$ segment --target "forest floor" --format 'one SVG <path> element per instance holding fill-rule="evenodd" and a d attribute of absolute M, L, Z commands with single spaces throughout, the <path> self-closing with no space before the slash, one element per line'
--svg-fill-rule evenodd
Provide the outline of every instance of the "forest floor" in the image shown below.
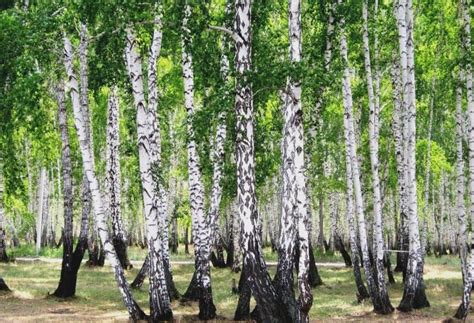
<path fill-rule="evenodd" d="M 90 268 L 84 265 L 79 272 L 76 298 L 61 300 L 47 296 L 57 287 L 60 270 L 60 261 L 36 261 L 19 261 L 8 264 L 0 264 L 0 277 L 3 277 L 13 292 L 9 293 L 0 293 L 0 321 L 111 321 L 127 321 L 127 315 L 125 311 L 110 268 Z M 338 319 L 360 321 L 441 321 L 454 314 L 461 298 L 462 286 L 458 258 L 449 256 L 438 258 L 430 257 L 426 259 L 425 274 L 426 292 L 432 307 L 407 314 L 396 312 L 388 316 L 381 316 L 373 314 L 369 303 L 357 304 L 352 269 L 336 267 L 342 260 L 336 255 L 317 256 L 317 261 L 328 265 L 320 267 L 320 273 L 325 285 L 313 289 L 314 302 L 310 313 L 312 320 Z M 235 274 L 226 269 L 212 268 L 213 295 L 218 315 L 221 321 L 226 321 L 233 317 L 238 297 L 231 293 L 232 278 L 238 282 L 239 274 Z M 172 304 L 176 322 L 185 322 L 197 320 L 198 303 L 182 303 L 176 301 Z M 187 264 L 173 264 L 174 279 L 179 291 L 184 292 L 192 276 L 194 266 Z M 403 289 L 401 274 L 396 274 L 396 283 L 389 287 L 390 296 L 394 307 L 400 301 Z M 134 295 L 140 305 L 146 310 L 148 300 L 147 283 L 139 290 L 134 291 Z M 132 260 L 142 259 L 144 251 L 132 248 L 129 253 Z M 192 256 L 181 253 L 171 259 L 182 262 L 192 260 Z M 140 266 L 127 272 L 127 278 L 132 281 Z M 267 251 L 267 261 L 275 261 L 276 255 Z M 273 265 L 268 268 L 273 276 L 275 269 Z M 49 254 L 53 259 L 57 254 Z"/>

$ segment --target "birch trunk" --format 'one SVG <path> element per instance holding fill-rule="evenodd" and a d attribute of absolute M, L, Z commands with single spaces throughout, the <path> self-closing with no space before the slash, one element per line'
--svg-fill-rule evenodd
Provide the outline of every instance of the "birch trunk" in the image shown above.
<path fill-rule="evenodd" d="M 84 169 L 86 173 L 90 186 L 92 197 L 95 216 L 96 224 L 99 229 L 99 234 L 104 246 L 105 254 L 113 269 L 118 287 L 129 314 L 133 320 L 145 319 L 145 315 L 133 299 L 122 268 L 121 267 L 108 233 L 103 201 L 100 192 L 98 183 L 93 166 L 91 151 L 87 139 L 79 96 L 77 79 L 73 67 L 73 49 L 70 41 L 65 35 L 64 40 L 64 62 L 68 79 L 67 84 L 67 88 L 69 88 L 74 112 L 74 118 L 79 140 Z"/>
<path fill-rule="evenodd" d="M 240 240 L 243 256 L 243 268 L 240 280 L 245 288 L 241 292 L 235 316 L 235 320 L 247 319 L 250 299 L 250 289 L 255 299 L 258 309 L 259 318 L 263 321 L 284 322 L 291 321 L 280 301 L 272 284 L 261 249 L 261 242 L 258 235 L 258 218 L 256 194 L 254 132 L 253 121 L 253 98 L 252 89 L 248 74 L 251 69 L 251 0 L 235 0 L 235 17 L 234 26 L 236 54 L 235 58 L 236 76 L 236 153 L 237 175 L 237 193 L 238 207 L 241 226 Z"/>
<path fill-rule="evenodd" d="M 400 63 L 398 57 L 396 56 L 393 61 L 391 71 L 393 92 L 392 93 L 394 107 L 392 128 L 395 144 L 395 153 L 397 173 L 397 191 L 399 203 L 399 213 L 400 223 L 397 228 L 398 242 L 398 248 L 402 251 L 408 251 L 408 237 L 407 218 L 408 214 L 406 197 L 407 197 L 405 178 L 405 159 L 404 148 L 405 144 L 404 135 L 404 129 L 405 125 L 404 118 L 402 97 L 403 91 L 401 87 Z M 408 256 L 407 252 L 397 253 L 397 264 L 395 270 L 397 272 L 402 272 L 405 276 L 406 267 Z"/>
<path fill-rule="evenodd" d="M 410 311 L 414 308 L 422 308 L 430 305 L 425 295 L 423 277 L 423 256 L 420 243 L 417 207 L 416 160 L 416 112 L 414 50 L 413 21 L 413 5 L 412 0 L 400 0 L 398 4 L 397 19 L 399 34 L 399 41 L 401 62 L 404 105 L 407 117 L 405 121 L 407 130 L 407 138 L 405 136 L 407 156 L 407 175 L 406 182 L 408 202 L 409 255 L 403 297 L 398 308 L 400 311 Z"/>
<path fill-rule="evenodd" d="M 46 178 L 46 169 L 42 166 L 40 172 L 40 177 L 38 191 L 39 191 L 38 196 L 39 199 L 36 226 L 36 254 L 38 257 L 42 244 L 42 236 L 43 220 L 44 198 L 45 194 Z"/>
<path fill-rule="evenodd" d="M 3 199 L 4 187 L 3 182 L 4 184 L 3 173 L 3 160 L 0 159 L 0 263 L 2 262 L 7 263 L 9 260 L 9 258 L 6 251 L 7 250 L 6 241 L 5 219 Z"/>
<path fill-rule="evenodd" d="M 298 279 L 299 295 L 296 313 L 296 322 L 309 322 L 309 311 L 312 305 L 313 299 L 309 283 L 310 239 L 309 229 L 310 221 L 307 210 L 308 204 L 306 185 L 305 166 L 304 143 L 303 114 L 301 96 L 301 80 L 299 79 L 290 77 L 289 84 L 289 92 L 287 109 L 291 111 L 291 117 L 289 125 L 292 129 L 293 158 L 294 178 L 294 185 L 292 189 L 292 193 L 295 203 L 295 214 L 297 233 L 297 247 L 299 252 L 298 271 Z M 301 62 L 302 33 L 301 26 L 301 0 L 289 0 L 289 28 L 290 50 L 290 61 L 297 63 Z"/>
<path fill-rule="evenodd" d="M 345 111 L 344 116 L 346 119 L 345 124 L 347 135 L 346 147 L 350 161 L 355 198 L 355 210 L 358 219 L 359 237 L 360 246 L 362 254 L 362 261 L 366 277 L 369 293 L 374 307 L 374 311 L 382 314 L 384 310 L 381 301 L 373 275 L 372 267 L 370 261 L 364 212 L 363 207 L 363 201 L 360 178 L 359 164 L 356 151 L 356 145 L 354 125 L 352 93 L 349 67 L 347 43 L 345 32 L 345 19 L 341 18 L 340 22 L 341 26 L 340 46 L 340 50 L 344 66 L 343 82 L 342 86 L 344 107 Z M 340 5 L 343 0 L 339 0 Z"/>
<path fill-rule="evenodd" d="M 191 39 L 190 31 L 188 25 L 188 21 L 191 17 L 191 7 L 186 3 L 182 28 L 183 32 L 182 37 L 182 63 L 184 83 L 184 102 L 188 117 L 187 134 L 188 132 L 188 156 L 189 190 L 192 221 L 193 221 L 195 262 L 197 283 L 199 287 L 199 318 L 202 320 L 214 319 L 216 309 L 213 303 L 209 259 L 210 261 L 211 234 L 209 224 L 205 218 L 204 209 L 204 189 L 200 167 L 200 160 L 195 139 L 193 120 L 195 112 L 194 99 L 194 77 L 192 67 L 192 55 L 190 51 Z"/>
<path fill-rule="evenodd" d="M 357 289 L 357 300 L 360 302 L 366 299 L 371 298 L 363 282 L 360 270 L 359 251 L 357 240 L 357 234 L 354 222 L 354 189 L 352 167 L 349 149 L 346 148 L 346 183 L 347 187 L 346 198 L 346 215 L 348 226 L 350 247 L 351 249 L 351 261 L 352 261 L 354 277 Z M 344 117 L 344 131 L 346 144 L 350 142 L 350 137 L 349 133 L 350 129 L 348 122 L 350 118 Z"/>
<path fill-rule="evenodd" d="M 64 90 L 64 85 L 62 82 L 56 87 L 56 92 L 58 108 L 58 122 L 61 136 L 62 150 L 61 158 L 63 182 L 63 195 L 64 205 L 63 209 L 64 215 L 64 224 L 62 236 L 63 252 L 60 281 L 58 286 L 53 295 L 62 298 L 71 297 L 75 295 L 77 279 L 77 271 L 74 270 L 73 261 L 74 257 L 73 252 L 73 195 L 72 166 L 70 153 L 69 136 L 67 123 L 66 100 Z"/>
<path fill-rule="evenodd" d="M 368 1 L 364 0 L 363 5 L 363 15 L 364 23 L 363 32 L 364 62 L 365 68 L 369 102 L 369 147 L 372 176 L 373 192 L 374 223 L 375 227 L 374 233 L 375 251 L 375 262 L 377 277 L 377 286 L 381 304 L 380 313 L 385 314 L 393 312 L 393 308 L 390 302 L 384 276 L 384 248 L 382 214 L 382 203 L 380 187 L 379 160 L 379 107 L 376 103 L 373 84 L 369 41 L 368 18 Z"/>
<path fill-rule="evenodd" d="M 465 60 L 464 71 L 466 86 L 467 101 L 468 125 L 469 170 L 469 187 L 471 222 L 473 224 L 474 216 L 474 99 L 472 89 L 473 78 L 472 73 L 471 43 L 470 8 L 468 0 L 460 0 L 462 28 L 462 51 Z M 471 241 L 470 264 L 466 263 L 467 273 L 464 279 L 464 284 L 462 301 L 455 315 L 456 318 L 466 320 L 470 308 L 471 296 L 474 272 L 474 248 L 471 247 L 474 245 L 474 235 L 471 228 Z M 462 108 L 459 103 L 458 114 Z M 458 199 L 460 194 L 458 185 Z M 458 143 L 458 155 L 459 153 L 459 141 Z M 459 123 L 462 119 L 458 119 Z M 458 205 L 458 213 L 459 211 L 459 203 Z"/>
<path fill-rule="evenodd" d="M 121 211 L 121 179 L 119 149 L 120 142 L 119 133 L 119 106 L 117 88 L 113 87 L 108 99 L 108 115 L 106 145 L 106 190 L 108 199 L 108 211 L 112 220 L 113 238 L 113 243 L 122 267 L 125 269 L 131 269 L 133 267 L 128 258 L 126 240 L 123 225 Z"/>
<path fill-rule="evenodd" d="M 142 72 L 142 64 L 138 51 L 134 32 L 129 28 L 127 28 L 126 48 L 125 53 L 127 64 L 127 68 L 132 85 L 134 101 L 137 113 L 137 126 L 139 161 L 139 165 L 142 184 L 142 190 L 145 218 L 149 261 L 150 299 L 150 312 L 151 320 L 155 321 L 169 319 L 172 317 L 172 311 L 170 305 L 170 300 L 167 288 L 163 260 L 163 246 L 162 241 L 163 235 L 163 229 L 158 207 L 157 203 L 160 199 L 158 186 L 153 176 L 153 167 L 158 162 L 157 158 L 156 141 L 153 123 L 156 121 L 149 119 L 155 115 L 150 113 L 145 100 Z"/>

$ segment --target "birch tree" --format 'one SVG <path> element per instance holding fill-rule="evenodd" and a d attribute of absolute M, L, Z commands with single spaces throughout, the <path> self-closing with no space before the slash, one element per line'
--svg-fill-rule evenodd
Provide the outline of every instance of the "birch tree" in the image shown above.
<path fill-rule="evenodd" d="M 4 197 L 3 192 L 4 194 L 3 175 L 3 169 L 0 169 L 0 263 L 5 261 L 5 263 L 9 261 L 9 258 L 7 254 L 6 237 L 5 228 L 6 224 L 5 220 L 4 207 L 3 203 Z M 0 167 L 3 168 L 3 160 L 0 159 Z"/>
<path fill-rule="evenodd" d="M 363 40 L 364 62 L 365 68 L 369 102 L 369 147 L 372 176 L 373 194 L 374 220 L 375 224 L 374 233 L 374 243 L 376 247 L 375 254 L 376 252 L 375 263 L 377 278 L 377 286 L 381 303 L 381 313 L 386 314 L 393 312 L 393 308 L 390 302 L 384 276 L 384 244 L 383 235 L 382 212 L 382 201 L 380 187 L 379 160 L 379 106 L 375 101 L 374 88 L 373 83 L 369 41 L 368 18 L 368 1 L 364 0 L 363 5 Z"/>
<path fill-rule="evenodd" d="M 124 269 L 130 269 L 133 267 L 128 259 L 127 250 L 121 212 L 121 178 L 119 152 L 120 139 L 119 136 L 119 105 L 117 93 L 117 88 L 113 86 L 108 100 L 107 133 L 106 142 L 107 146 L 106 151 L 106 171 L 107 175 L 106 182 L 108 202 L 108 208 L 112 221 L 113 243 L 121 264 Z"/>
<path fill-rule="evenodd" d="M 252 67 L 251 54 L 251 0 L 235 0 L 235 16 L 233 36 L 235 41 L 236 97 L 235 107 L 236 113 L 236 135 L 237 194 L 238 211 L 241 223 L 240 244 L 242 250 L 243 266 L 239 284 L 240 288 L 239 301 L 235 315 L 235 320 L 248 319 L 249 312 L 250 294 L 252 293 L 256 301 L 259 317 L 262 321 L 285 322 L 291 321 L 284 309 L 284 305 L 280 302 L 270 278 L 262 252 L 260 239 L 257 231 L 259 219 L 256 202 L 255 155 L 253 118 L 253 97 L 252 88 L 248 74 Z"/>
<path fill-rule="evenodd" d="M 74 113 L 74 119 L 79 141 L 84 170 L 86 171 L 87 179 L 89 181 L 92 197 L 96 224 L 99 230 L 99 235 L 104 247 L 105 254 L 112 267 L 118 287 L 123 299 L 125 305 L 132 320 L 137 320 L 144 319 L 145 315 L 133 298 L 122 268 L 119 262 L 114 248 L 108 233 L 105 213 L 103 200 L 100 192 L 98 182 L 92 162 L 93 157 L 87 140 L 79 96 L 78 85 L 77 78 L 73 66 L 73 51 L 71 43 L 67 36 L 64 36 L 64 63 L 68 80 L 66 85 L 70 92 L 71 99 Z"/>
<path fill-rule="evenodd" d="M 460 7 L 462 30 L 461 45 L 464 62 L 463 68 L 465 81 L 467 101 L 468 127 L 469 168 L 469 187 L 471 222 L 474 220 L 474 100 L 472 88 L 473 84 L 471 49 L 471 41 L 470 8 L 468 0 L 460 0 Z M 469 268 L 463 270 L 463 294 L 461 303 L 455 315 L 456 318 L 465 320 L 469 312 L 474 274 L 474 248 L 471 247 L 474 243 L 474 235 L 471 227 L 471 239 L 470 264 L 464 263 L 463 267 Z M 461 250 L 461 261 L 467 262 L 467 255 L 462 253 L 466 252 L 466 248 L 465 243 L 467 239 L 464 225 L 462 210 L 459 204 L 457 205 L 460 224 L 460 243 L 464 242 L 464 246 L 460 244 Z M 458 198 L 460 203 L 460 196 L 463 192 L 459 186 L 460 182 L 463 178 L 459 176 L 462 169 L 462 165 L 458 159 Z M 457 110 L 458 116 L 457 123 L 462 122 L 462 118 L 459 118 L 462 113 L 462 109 L 461 102 L 457 102 Z M 457 139 L 458 154 L 462 152 L 462 137 Z M 462 127 L 457 125 L 457 133 L 462 135 Z M 460 87 L 457 91 L 457 96 L 461 96 Z"/>
<path fill-rule="evenodd" d="M 139 159 L 139 166 L 142 185 L 142 192 L 147 236 L 149 268 L 149 275 L 150 285 L 149 289 L 150 297 L 150 315 L 152 320 L 157 321 L 172 318 L 172 311 L 170 305 L 170 300 L 166 283 L 163 261 L 163 247 L 162 240 L 163 229 L 161 220 L 159 218 L 159 209 L 157 203 L 161 198 L 157 196 L 160 192 L 157 189 L 158 186 L 153 177 L 152 170 L 153 164 L 157 162 L 156 147 L 152 146 L 156 143 L 155 133 L 153 127 L 154 122 L 153 118 L 154 114 L 150 114 L 148 105 L 146 104 L 144 90 L 141 59 L 138 53 L 135 34 L 129 26 L 127 30 L 125 54 L 127 62 L 127 69 L 132 85 L 133 94 L 136 111 Z"/>
<path fill-rule="evenodd" d="M 191 7 L 186 3 L 184 10 L 184 17 L 182 27 L 182 64 L 184 83 L 184 103 L 188 117 L 187 123 L 188 145 L 188 167 L 190 203 L 191 211 L 192 223 L 194 234 L 196 280 L 199 287 L 199 318 L 203 320 L 208 320 L 215 317 L 215 307 L 213 303 L 210 272 L 210 251 L 211 235 L 209 222 L 205 219 L 204 208 L 204 189 L 200 167 L 200 161 L 195 138 L 195 132 L 193 122 L 195 112 L 194 97 L 194 78 L 192 62 L 192 54 L 190 50 L 191 40 L 190 30 L 188 24 L 191 17 Z"/>
<path fill-rule="evenodd" d="M 347 134 L 346 147 L 351 168 L 352 174 L 352 182 L 354 190 L 355 204 L 355 211 L 358 221 L 359 235 L 359 239 L 362 256 L 362 262 L 366 277 L 369 293 L 374 307 L 374 311 L 378 313 L 384 313 L 385 309 L 382 305 L 381 301 L 373 275 L 372 267 L 370 262 L 365 218 L 364 214 L 362 193 L 360 179 L 359 162 L 357 156 L 353 112 L 353 107 L 351 83 L 351 79 L 349 67 L 347 43 L 345 32 L 345 20 L 343 16 L 340 21 L 340 51 L 344 67 L 342 88 L 344 109 L 344 115 L 347 120 L 345 123 Z M 344 2 L 339 0 L 339 6 Z"/>
<path fill-rule="evenodd" d="M 406 113 L 406 129 L 407 135 L 405 138 L 406 143 L 407 175 L 405 184 L 407 188 L 409 245 L 409 253 L 403 297 L 398 308 L 400 311 L 410 311 L 414 308 L 420 308 L 430 306 L 425 294 L 423 278 L 423 256 L 420 243 L 417 207 L 416 162 L 415 152 L 416 148 L 416 114 L 415 91 L 414 48 L 413 25 L 413 5 L 412 0 L 399 0 L 397 14 L 397 20 L 399 36 L 399 44 L 402 80 L 403 96 L 403 107 Z"/>

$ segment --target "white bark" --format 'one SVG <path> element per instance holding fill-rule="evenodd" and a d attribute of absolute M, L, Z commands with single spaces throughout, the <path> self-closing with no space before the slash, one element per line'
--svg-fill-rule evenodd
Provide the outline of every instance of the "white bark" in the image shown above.
<path fill-rule="evenodd" d="M 356 150 L 356 142 L 354 125 L 352 92 L 350 76 L 347 43 L 344 27 L 345 23 L 345 19 L 341 18 L 340 52 L 344 66 L 342 90 L 343 94 L 344 116 L 346 118 L 345 125 L 347 133 L 346 139 L 346 147 L 350 161 L 355 198 L 355 213 L 357 214 L 359 234 L 360 247 L 362 251 L 362 260 L 370 294 L 375 309 L 378 310 L 380 305 L 377 289 L 373 277 L 372 268 L 370 263 L 364 209 L 360 177 L 360 172 L 359 163 Z M 343 2 L 339 0 L 339 3 Z"/>
<path fill-rule="evenodd" d="M 36 225 L 36 255 L 38 256 L 40 251 L 42 242 L 43 220 L 44 199 L 45 195 L 46 183 L 46 168 L 42 167 L 40 171 L 39 190 L 39 194 L 38 196 L 39 200 L 38 205 L 38 209 Z"/>
<path fill-rule="evenodd" d="M 135 35 L 130 26 L 127 30 L 127 42 L 125 52 L 127 63 L 127 69 L 132 85 L 134 101 L 137 112 L 137 126 L 139 161 L 139 165 L 142 184 L 142 190 L 146 229 L 147 242 L 148 246 L 150 290 L 150 307 L 152 319 L 156 320 L 160 318 L 171 316 L 170 300 L 166 284 L 163 262 L 163 247 L 162 243 L 163 233 L 162 221 L 160 219 L 160 209 L 156 202 L 163 198 L 159 196 L 158 186 L 153 176 L 153 168 L 158 162 L 154 124 L 156 122 L 153 117 L 155 114 L 150 112 L 150 107 L 146 105 L 144 90 L 142 71 L 142 62 L 137 47 Z"/>
<path fill-rule="evenodd" d="M 384 252 L 382 202 L 380 186 L 379 161 L 379 106 L 374 93 L 369 41 L 368 18 L 368 1 L 364 0 L 363 5 L 363 16 L 364 22 L 363 35 L 364 61 L 369 102 L 369 145 L 373 190 L 374 226 L 374 243 L 376 248 L 375 253 L 376 257 L 375 262 L 377 273 L 377 278 L 378 288 L 383 306 L 387 306 L 388 312 L 394 311 L 389 300 L 385 281 L 384 268 Z"/>
<path fill-rule="evenodd" d="M 100 193 L 99 184 L 93 166 L 91 151 L 88 143 L 84 120 L 82 113 L 78 89 L 78 84 L 75 72 L 73 66 L 73 49 L 70 41 L 65 35 L 64 40 L 64 62 L 68 78 L 67 87 L 70 91 L 74 115 L 75 124 L 79 140 L 84 170 L 90 185 L 92 196 L 96 225 L 98 228 L 99 235 L 102 241 L 106 257 L 113 268 L 118 287 L 128 311 L 133 320 L 138 320 L 144 317 L 143 313 L 133 299 L 128 285 L 109 236 L 107 229 L 107 221 L 105 213 L 104 204 Z"/>

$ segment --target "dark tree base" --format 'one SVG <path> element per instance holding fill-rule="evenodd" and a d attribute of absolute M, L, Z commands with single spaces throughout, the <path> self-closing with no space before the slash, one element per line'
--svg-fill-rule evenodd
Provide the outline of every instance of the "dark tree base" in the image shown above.
<path fill-rule="evenodd" d="M 262 255 L 259 253 L 258 240 L 251 238 L 247 249 L 250 255 L 243 255 L 243 267 L 241 277 L 239 284 L 240 294 L 239 300 L 235 316 L 238 319 L 248 316 L 250 297 L 252 293 L 258 307 L 259 318 L 257 322 L 291 322 L 293 321 L 284 305 L 279 298 L 272 283 L 264 262 Z"/>
<path fill-rule="evenodd" d="M 324 284 L 319 274 L 316 264 L 314 255 L 314 251 L 311 242 L 309 244 L 309 256 L 310 258 L 309 275 L 308 279 L 311 287 L 316 287 Z"/>
<path fill-rule="evenodd" d="M 240 296 L 239 297 L 238 303 L 234 317 L 234 321 L 245 321 L 250 319 L 250 306 L 251 290 L 248 271 L 244 269 L 240 275 L 238 291 Z"/>
<path fill-rule="evenodd" d="M 149 260 L 148 256 L 146 256 L 145 260 L 139 272 L 133 281 L 131 285 L 132 288 L 137 289 L 141 287 L 145 279 L 148 272 Z"/>
<path fill-rule="evenodd" d="M 199 319 L 204 321 L 214 319 L 216 316 L 216 308 L 213 302 L 212 294 L 212 290 L 209 286 L 209 288 L 200 288 L 199 307 Z"/>
<path fill-rule="evenodd" d="M 3 263 L 7 263 L 9 262 L 9 258 L 7 254 L 5 249 L 3 249 L 1 253 L 0 251 L 0 262 Z"/>
<path fill-rule="evenodd" d="M 122 268 L 129 270 L 133 268 L 133 266 L 130 261 L 128 257 L 127 251 L 127 247 L 124 240 L 114 236 L 112 241 Z"/>
<path fill-rule="evenodd" d="M 341 254 L 344 260 L 346 267 L 351 267 L 352 265 L 351 257 L 345 248 L 344 244 L 340 236 L 338 235 L 336 235 L 335 240 L 335 247 Z"/>
<path fill-rule="evenodd" d="M 212 264 L 215 268 L 226 268 L 227 266 L 226 262 L 224 259 L 224 257 L 223 248 L 221 244 L 218 244 L 216 247 L 216 252 L 213 251 L 212 250 L 210 259 Z"/>
<path fill-rule="evenodd" d="M 69 266 L 67 263 L 69 261 L 66 254 L 63 254 L 63 261 L 60 280 L 57 288 L 52 295 L 59 298 L 67 298 L 75 296 L 77 281 L 77 276 L 85 251 L 87 248 L 87 238 L 80 238 L 75 250 L 71 257 Z M 64 245 L 66 249 L 71 242 L 69 242 Z"/>
<path fill-rule="evenodd" d="M 385 254 L 384 259 L 384 265 L 387 269 L 387 274 L 389 282 L 389 284 L 395 284 L 395 281 L 394 276 L 392 271 L 391 266 L 390 254 Z"/>
<path fill-rule="evenodd" d="M 409 312 L 415 309 L 419 309 L 431 306 L 426 296 L 424 283 L 422 279 L 418 274 L 416 279 L 420 279 L 417 288 L 414 292 L 406 286 L 405 287 L 402 299 L 399 306 L 396 308 L 400 311 L 405 312 Z"/>
<path fill-rule="evenodd" d="M 175 285 L 169 263 L 167 260 L 162 261 L 164 262 L 165 275 L 168 293 L 171 301 L 175 300 L 179 300 L 181 296 Z"/>
<path fill-rule="evenodd" d="M 470 309 L 471 297 L 472 288 L 472 284 L 464 284 L 463 293 L 463 295 L 461 303 L 457 310 L 456 314 L 453 317 L 459 320 L 466 320 L 468 314 Z"/>
<path fill-rule="evenodd" d="M 460 320 L 466 320 L 467 316 L 469 312 L 469 307 L 468 309 L 462 301 L 456 312 L 454 316 L 455 319 Z M 448 320 L 448 322 L 452 322 L 450 321 Z"/>
<path fill-rule="evenodd" d="M 185 293 L 184 295 L 183 293 L 182 300 L 185 301 L 199 301 L 200 291 L 197 279 L 197 274 L 196 270 L 195 270 L 189 285 Z"/>
<path fill-rule="evenodd" d="M 294 284 L 293 270 L 293 266 L 281 260 L 279 260 L 276 274 L 273 281 L 274 286 L 277 294 L 280 300 L 284 304 L 284 308 L 288 311 L 288 316 L 294 319 L 296 311 L 296 302 L 294 290 L 293 286 Z M 297 264 L 299 263 L 299 254 L 300 253 L 296 252 L 294 263 Z M 282 258 L 280 253 L 279 259 L 283 259 Z M 298 268 L 295 269 L 298 271 Z M 299 250 L 298 248 L 295 249 Z"/>
<path fill-rule="evenodd" d="M 10 292 L 11 291 L 5 282 L 1 277 L 0 280 L 0 291 L 6 292 Z"/>

